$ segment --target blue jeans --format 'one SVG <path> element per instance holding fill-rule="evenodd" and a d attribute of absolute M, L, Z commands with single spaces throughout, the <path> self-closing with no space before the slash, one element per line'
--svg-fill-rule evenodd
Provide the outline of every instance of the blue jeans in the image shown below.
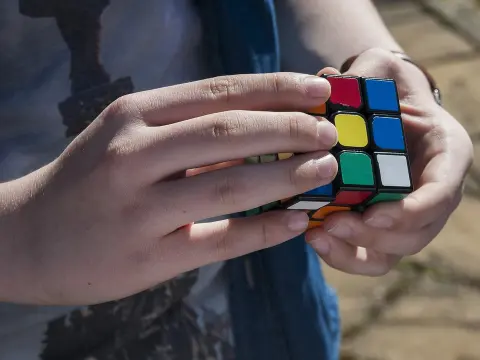
<path fill-rule="evenodd" d="M 284 360 L 338 360 L 341 334 L 337 296 L 333 290 L 326 284 L 317 255 L 305 242 L 302 236 L 281 245 L 227 262 L 227 270 L 229 277 L 230 306 L 236 345 L 237 360 L 263 360 L 267 359 Z"/>

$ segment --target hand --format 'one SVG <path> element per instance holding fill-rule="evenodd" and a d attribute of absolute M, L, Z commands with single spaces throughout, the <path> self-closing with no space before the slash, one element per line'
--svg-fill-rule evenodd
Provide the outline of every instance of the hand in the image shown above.
<path fill-rule="evenodd" d="M 330 93 L 329 83 L 314 76 L 282 73 L 278 74 L 223 77 L 129 95 L 114 102 L 81 134 L 77 137 L 57 160 L 28 176 L 6 184 L 10 198 L 0 204 L 0 227 L 7 217 L 3 205 L 16 204 L 10 215 L 10 226 L 2 228 L 2 249 L 11 249 L 0 254 L 1 268 L 8 269 L 9 279 L 1 278 L 0 297 L 9 301 L 43 304 L 90 304 L 122 298 L 154 286 L 179 274 L 209 263 L 220 261 L 279 244 L 304 232 L 309 218 L 302 212 L 283 211 L 267 213 L 257 217 L 193 224 L 201 220 L 242 211 L 303 192 L 332 181 L 337 172 L 337 162 L 328 152 L 336 141 L 336 130 L 330 122 L 300 112 L 324 102 Z M 186 170 L 262 154 L 299 151 L 304 155 L 269 164 L 228 166 L 207 172 L 195 171 L 184 177 Z"/>
<path fill-rule="evenodd" d="M 307 239 L 328 265 L 348 273 L 375 276 L 385 274 L 404 256 L 418 253 L 441 231 L 450 215 L 456 208 L 461 200 L 465 176 L 473 160 L 473 147 L 468 135 L 462 126 L 448 113 L 434 102 L 427 80 L 420 70 L 387 51 L 372 49 L 359 56 L 345 75 L 392 78 L 396 80 L 400 99 L 415 191 L 400 202 L 382 203 L 371 207 L 364 214 L 346 213 L 333 214 L 326 219 L 323 229 L 315 229 L 308 232 Z M 332 73 L 336 71 L 329 68 L 322 71 Z"/>

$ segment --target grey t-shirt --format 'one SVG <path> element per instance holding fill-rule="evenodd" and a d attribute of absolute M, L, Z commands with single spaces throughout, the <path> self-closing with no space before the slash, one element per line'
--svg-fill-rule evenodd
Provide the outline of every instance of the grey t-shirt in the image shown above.
<path fill-rule="evenodd" d="M 201 60 L 202 24 L 189 0 L 105 0 L 91 1 L 69 0 L 0 0 L 0 182 L 18 178 L 44 165 L 59 155 L 70 141 L 65 130 L 72 127 L 68 119 L 78 115 L 75 105 L 99 92 L 105 94 L 105 101 L 114 100 L 108 96 L 124 90 L 138 91 L 209 77 L 210 71 Z M 0 360 L 75 359 L 103 360 L 130 359 L 233 359 L 232 343 L 221 264 L 215 264 L 186 274 L 152 289 L 120 301 L 83 308 L 28 306 L 0 303 Z M 70 79 L 71 65 L 74 72 Z"/>

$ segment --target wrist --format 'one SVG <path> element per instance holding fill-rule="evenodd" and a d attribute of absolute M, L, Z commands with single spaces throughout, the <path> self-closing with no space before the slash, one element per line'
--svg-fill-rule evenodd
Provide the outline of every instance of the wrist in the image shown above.
<path fill-rule="evenodd" d="M 411 72 L 415 73 L 419 76 L 424 78 L 428 84 L 429 90 L 433 96 L 436 103 L 441 106 L 442 104 L 441 92 L 434 78 L 426 68 L 406 54 L 401 52 L 396 51 L 392 51 L 393 54 L 400 58 L 403 62 L 404 66 L 410 69 Z"/>

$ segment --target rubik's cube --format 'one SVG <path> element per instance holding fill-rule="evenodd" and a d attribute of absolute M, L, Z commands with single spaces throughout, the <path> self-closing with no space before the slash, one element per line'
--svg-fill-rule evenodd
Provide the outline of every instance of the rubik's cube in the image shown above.
<path fill-rule="evenodd" d="M 380 202 L 401 200 L 413 190 L 410 167 L 397 90 L 395 81 L 391 79 L 369 78 L 339 75 L 323 75 L 331 84 L 331 95 L 327 102 L 309 111 L 310 114 L 325 117 L 336 126 L 338 134 L 338 142 L 331 152 L 336 157 L 339 167 L 338 174 L 332 183 L 312 190 L 288 199 L 281 200 L 247 212 L 248 215 L 277 208 L 308 211 L 310 219 L 310 228 L 321 226 L 327 215 L 342 211 L 364 211 L 368 206 Z M 275 154 L 249 158 L 246 162 L 266 162 L 282 160 L 290 157 L 294 154 Z"/>

